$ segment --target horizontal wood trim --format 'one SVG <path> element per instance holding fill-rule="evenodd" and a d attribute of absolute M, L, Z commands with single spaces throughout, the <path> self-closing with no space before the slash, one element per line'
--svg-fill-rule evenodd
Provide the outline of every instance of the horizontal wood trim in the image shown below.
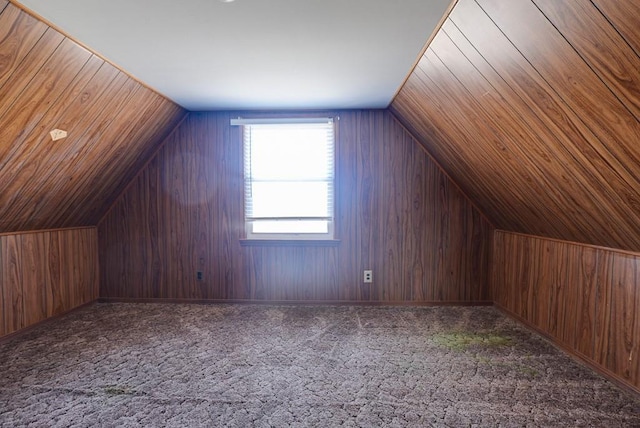
<path fill-rule="evenodd" d="M 97 226 L 83 226 L 79 227 L 57 228 L 54 229 L 34 230 L 29 231 L 7 232 L 0 233 L 0 237 L 3 236 L 9 236 L 27 234 L 39 233 L 56 232 L 60 232 L 78 230 L 83 230 L 88 229 L 93 230 L 97 230 Z"/>
<path fill-rule="evenodd" d="M 160 303 L 183 304 L 248 304 L 271 305 L 323 305 L 330 306 L 334 305 L 347 306 L 390 306 L 409 307 L 413 306 L 417 307 L 446 306 L 493 306 L 493 301 L 428 301 L 418 302 L 396 301 L 369 301 L 347 300 L 267 300 L 245 299 L 189 299 L 123 298 L 108 298 L 100 297 L 97 302 L 108 303 Z"/>
<path fill-rule="evenodd" d="M 239 241 L 241 246 L 311 246 L 329 247 L 341 245 L 341 240 L 301 240 L 289 239 L 291 240 L 284 239 L 280 240 L 268 239 L 242 239 Z"/>
<path fill-rule="evenodd" d="M 640 257 L 640 252 L 621 249 L 578 242 L 566 240 L 555 238 L 551 238 L 543 236 L 517 232 L 501 229 L 495 229 L 495 233 L 506 233 L 511 235 L 532 238 L 543 239 L 547 241 L 579 246 L 584 247 L 596 249 L 603 250 L 616 253 L 623 254 Z"/>
<path fill-rule="evenodd" d="M 630 383 L 613 372 L 604 368 L 587 357 L 543 330 L 536 326 L 526 319 L 518 315 L 497 303 L 493 303 L 496 308 L 509 317 L 522 324 L 529 329 L 547 340 L 554 346 L 568 355 L 580 364 L 585 364 L 593 370 L 603 376 L 628 393 L 636 396 L 640 396 L 640 387 Z"/>

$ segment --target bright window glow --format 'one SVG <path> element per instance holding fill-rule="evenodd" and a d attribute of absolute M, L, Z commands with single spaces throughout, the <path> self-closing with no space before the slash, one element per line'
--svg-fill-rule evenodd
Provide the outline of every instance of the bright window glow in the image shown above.
<path fill-rule="evenodd" d="M 281 119 L 277 123 L 244 124 L 245 190 L 245 211 L 248 239 L 333 239 L 334 141 L 333 122 L 328 119 L 323 123 L 282 123 Z"/>

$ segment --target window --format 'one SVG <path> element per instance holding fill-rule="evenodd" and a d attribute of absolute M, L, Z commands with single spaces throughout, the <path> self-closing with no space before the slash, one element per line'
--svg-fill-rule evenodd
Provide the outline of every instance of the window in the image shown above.
<path fill-rule="evenodd" d="M 327 118 L 302 119 L 242 119 L 232 120 L 232 125 L 243 125 L 245 214 L 246 234 L 247 239 L 299 239 L 333 240 L 334 154 L 334 128 L 333 119 Z"/>

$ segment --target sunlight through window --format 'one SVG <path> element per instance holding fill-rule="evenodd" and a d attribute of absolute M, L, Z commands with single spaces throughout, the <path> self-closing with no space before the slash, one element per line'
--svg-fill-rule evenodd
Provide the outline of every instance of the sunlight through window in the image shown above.
<path fill-rule="evenodd" d="M 278 119 L 271 123 L 267 119 L 243 122 L 245 195 L 245 216 L 248 239 L 333 239 L 334 143 L 334 127 L 332 119 L 294 119 L 290 120 Z"/>

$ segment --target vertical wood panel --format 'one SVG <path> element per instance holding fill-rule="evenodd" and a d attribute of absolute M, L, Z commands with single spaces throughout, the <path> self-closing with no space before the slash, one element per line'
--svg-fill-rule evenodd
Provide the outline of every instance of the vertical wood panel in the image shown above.
<path fill-rule="evenodd" d="M 594 359 L 594 338 L 596 303 L 596 295 L 601 251 L 589 247 L 575 246 L 569 246 L 567 258 L 577 262 L 569 264 L 570 273 L 567 279 L 567 283 L 571 291 L 569 295 L 575 297 L 575 302 L 569 297 L 569 306 L 565 309 L 567 318 L 575 320 L 575 327 L 573 331 L 567 330 L 564 340 L 584 356 Z"/>
<path fill-rule="evenodd" d="M 50 276 L 50 281 L 46 285 L 46 312 L 47 318 L 54 316 L 62 312 L 64 304 L 60 290 L 63 286 L 63 274 L 64 267 L 61 260 L 60 245 L 61 240 L 69 239 L 65 232 L 47 234 L 47 238 L 49 242 L 48 249 L 48 269 Z M 89 252 L 88 255 L 95 254 L 95 249 L 93 252 Z"/>
<path fill-rule="evenodd" d="M 640 254 L 625 253 L 616 250 L 499 231 L 495 233 L 493 275 L 494 292 L 497 296 L 496 303 L 530 323 L 574 351 L 635 388 L 640 388 L 638 373 L 640 365 L 638 350 L 640 346 L 640 278 L 638 274 L 640 267 Z M 525 312 L 521 311 L 523 303 L 530 308 Z M 519 304 L 514 295 L 524 298 Z"/>
<path fill-rule="evenodd" d="M 334 247 L 240 246 L 244 234 L 241 129 L 229 126 L 229 119 L 238 113 L 193 113 L 169 138 L 159 153 L 137 177 L 99 226 L 102 296 L 126 298 L 301 300 L 338 300 L 391 302 L 478 301 L 486 297 L 491 227 L 457 188 L 387 111 L 321 112 L 338 115 L 336 151 L 336 237 L 342 242 Z M 374 282 L 370 285 L 362 283 L 363 269 L 374 269 Z M 196 281 L 197 270 L 203 271 L 204 281 Z"/>
<path fill-rule="evenodd" d="M 22 260 L 20 252 L 19 236 L 12 235 L 0 237 L 0 249 L 3 265 L 0 271 L 3 294 L 3 315 L 6 334 L 16 331 L 24 327 L 23 296 L 23 292 L 22 287 L 23 281 L 22 277 L 23 273 Z"/>
<path fill-rule="evenodd" d="M 528 315 L 536 323 L 540 320 L 536 310 L 536 306 L 528 302 L 536 302 L 545 293 L 540 293 L 544 288 L 533 285 L 533 281 L 531 281 L 531 274 L 541 259 L 540 258 L 542 249 L 539 241 L 533 241 L 525 245 L 515 262 L 520 269 L 514 270 L 511 279 L 513 282 L 509 288 L 509 299 L 505 302 L 512 307 L 515 313 L 521 316 Z M 510 249 L 512 244 L 508 243 L 505 247 L 506 251 Z M 498 296 L 501 293 L 497 292 Z"/>
<path fill-rule="evenodd" d="M 46 313 L 47 309 L 46 296 L 47 286 L 50 282 L 47 259 L 48 249 L 45 242 L 46 234 L 26 234 L 17 236 L 20 242 L 21 256 L 23 263 L 23 274 L 22 281 L 24 326 L 31 325 L 46 319 L 47 315 Z"/>
<path fill-rule="evenodd" d="M 597 283 L 596 294 L 596 306 L 594 336 L 594 358 L 597 363 L 606 368 L 609 356 L 609 352 L 613 345 L 611 342 L 612 338 L 609 334 L 611 319 L 611 303 L 612 295 L 611 280 L 614 274 L 613 270 L 616 254 L 612 252 L 603 252 L 601 257 L 598 275 L 600 279 Z"/>
<path fill-rule="evenodd" d="M 95 228 L 87 228 L 0 235 L 0 307 L 2 311 L 0 323 L 0 336 L 12 333 L 41 321 L 97 299 L 97 232 Z"/>
<path fill-rule="evenodd" d="M 637 354 L 640 350 L 640 280 L 639 275 L 640 257 L 618 254 L 612 262 L 611 293 L 611 320 L 607 334 L 612 339 L 606 364 L 607 368 L 631 383 L 637 383 L 640 364 L 640 358 Z"/>
<path fill-rule="evenodd" d="M 537 239 L 529 243 L 525 244 L 525 248 L 530 247 L 528 257 L 521 261 L 521 268 L 527 275 L 521 277 L 521 283 L 513 289 L 513 294 L 518 295 L 522 284 L 527 283 L 531 290 L 529 295 L 532 296 L 531 303 L 524 295 L 521 299 L 521 304 L 527 305 L 528 309 L 532 314 L 537 326 L 549 326 L 551 292 L 552 268 L 550 265 L 550 253 L 551 247 L 547 241 L 542 239 Z"/>

